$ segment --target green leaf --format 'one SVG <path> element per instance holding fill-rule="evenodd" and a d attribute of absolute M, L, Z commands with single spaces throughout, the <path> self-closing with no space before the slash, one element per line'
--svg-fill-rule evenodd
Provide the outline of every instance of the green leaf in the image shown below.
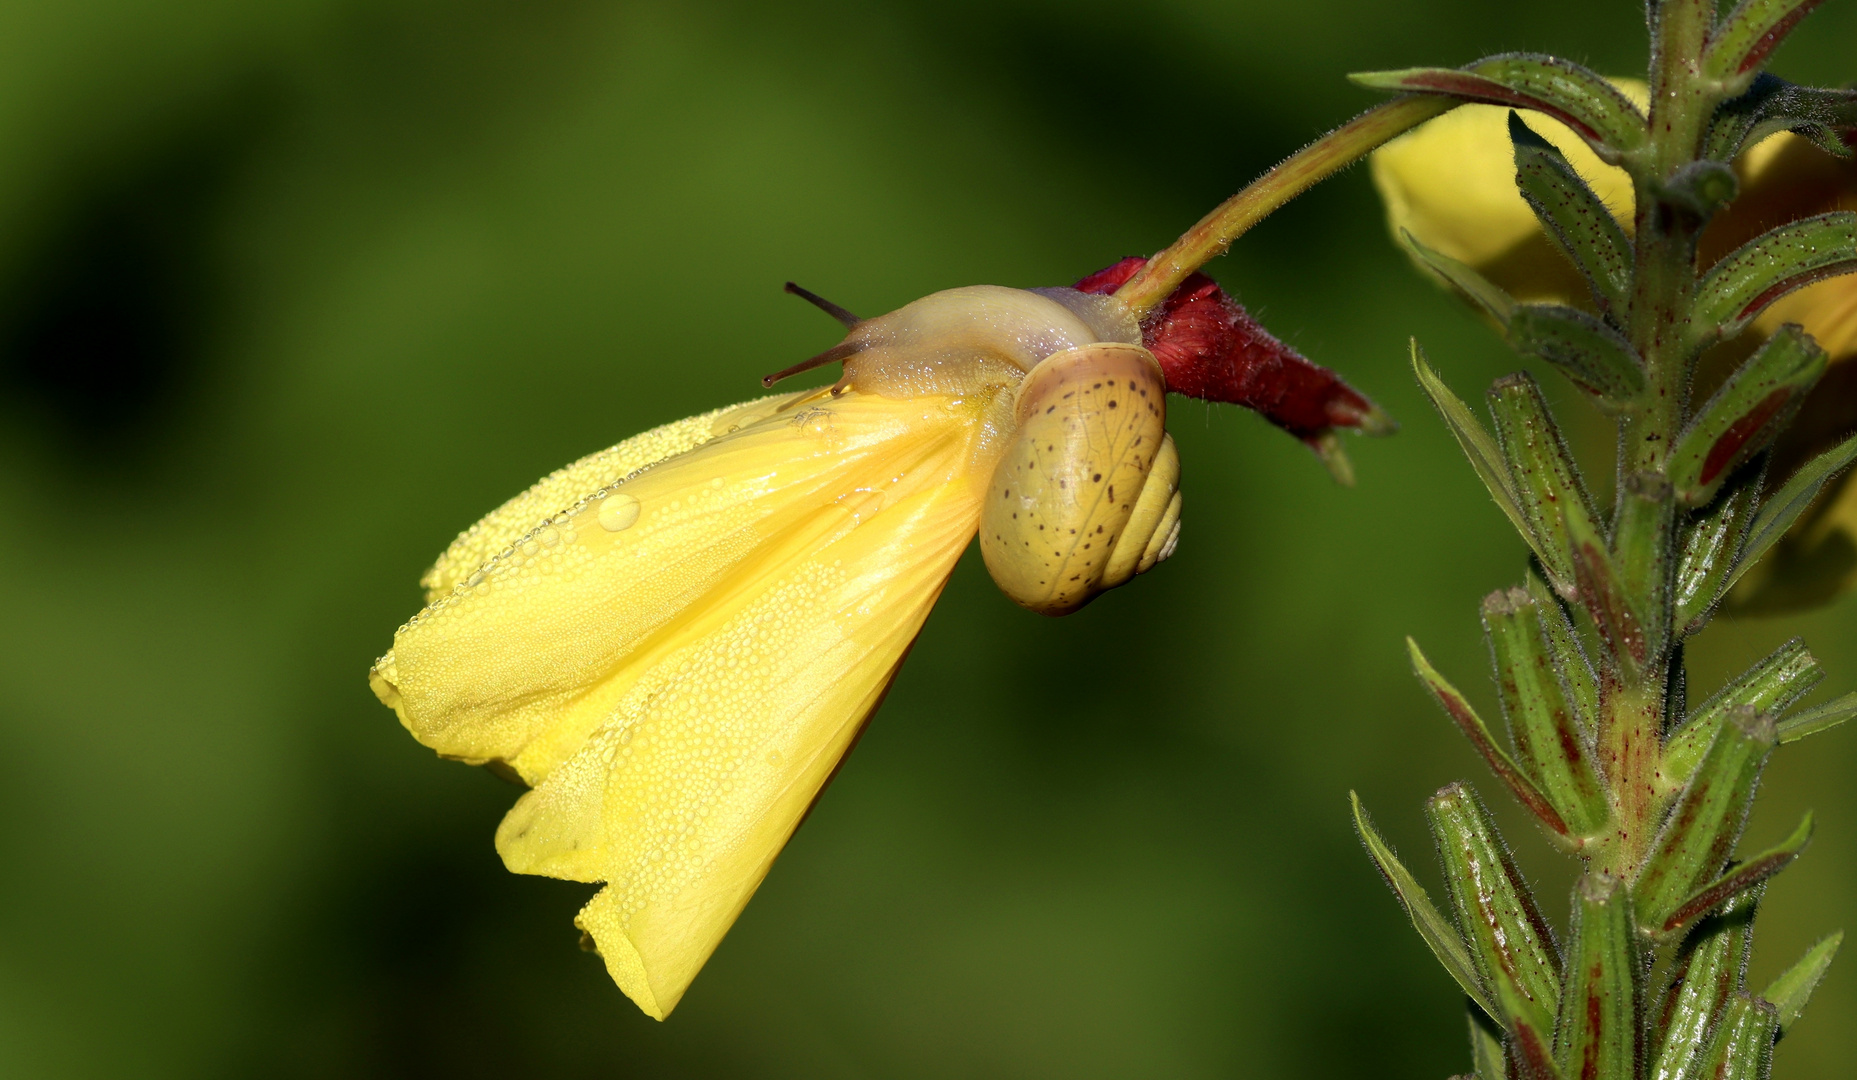
<path fill-rule="evenodd" d="M 1603 160 L 1614 163 L 1646 142 L 1648 131 L 1644 116 L 1630 100 L 1596 73 L 1568 61 L 1543 55 L 1518 53 L 1493 56 L 1460 69 L 1422 68 L 1354 74 L 1349 78 L 1360 85 L 1379 90 L 1440 95 L 1543 112 L 1568 125 L 1591 145 Z"/>
<path fill-rule="evenodd" d="M 1532 548 L 1541 554 L 1541 564 L 1558 589 L 1572 590 L 1573 576 L 1565 515 L 1583 515 L 1589 523 L 1596 515 L 1574 461 L 1537 385 L 1526 373 L 1516 373 L 1495 381 L 1489 392 L 1489 408 L 1495 423 L 1495 436 L 1509 474 L 1509 488 L 1527 525 Z"/>
<path fill-rule="evenodd" d="M 1749 466 L 1731 473 L 1714 501 L 1689 521 L 1674 582 L 1675 624 L 1684 635 L 1701 631 L 1725 591 L 1725 584 L 1741 549 L 1741 541 L 1756 506 L 1765 468 Z"/>
<path fill-rule="evenodd" d="M 1735 709 L 1718 729 L 1701 763 L 1677 800 L 1657 838 L 1635 884 L 1639 918 L 1647 932 L 1660 933 L 1678 909 L 1691 900 L 1700 886 L 1721 874 L 1743 826 L 1761 769 L 1776 740 L 1772 715 L 1745 706 Z"/>
<path fill-rule="evenodd" d="M 1571 549 L 1577 596 L 1590 616 L 1608 658 L 1621 665 L 1633 676 L 1649 662 L 1650 654 L 1645 621 L 1633 605 L 1629 593 L 1616 568 L 1606 542 L 1591 522 L 1574 513 L 1568 513 L 1565 520 Z"/>
<path fill-rule="evenodd" d="M 1479 1008 L 1473 1007 L 1466 1010 L 1468 1020 L 1473 1066 L 1473 1074 L 1477 1080 L 1506 1080 L 1507 1072 L 1505 1067 L 1502 1029 L 1488 1014 Z"/>
<path fill-rule="evenodd" d="M 1400 862 L 1390 847 L 1373 827 L 1357 794 L 1351 791 L 1350 798 L 1356 830 L 1374 863 L 1404 909 L 1415 928 L 1442 965 L 1477 1006 L 1491 1016 L 1498 1015 L 1468 947 L 1456 929 L 1432 903 L 1427 892 Z"/>
<path fill-rule="evenodd" d="M 1724 81 L 1745 75 L 1761 66 L 1772 52 L 1796 26 L 1822 0 L 1742 0 L 1714 29 L 1702 58 L 1702 73 L 1709 78 Z"/>
<path fill-rule="evenodd" d="M 1509 320 L 1508 335 L 1511 345 L 1522 354 L 1538 357 L 1554 365 L 1567 378 L 1595 397 L 1602 408 L 1614 413 L 1639 403 L 1647 387 L 1640 359 L 1621 333 L 1590 315 L 1573 308 L 1551 304 L 1517 304 Z"/>
<path fill-rule="evenodd" d="M 1515 307 L 1515 301 L 1504 291 L 1467 264 L 1428 247 L 1422 243 L 1409 231 L 1402 228 L 1399 236 L 1416 261 L 1481 308 L 1505 328 Z"/>
<path fill-rule="evenodd" d="M 1857 270 L 1857 212 L 1835 211 L 1784 224 L 1752 240 L 1717 262 L 1699 282 L 1691 325 L 1693 338 L 1698 344 L 1738 334 L 1764 307 L 1791 291 L 1822 279 Z"/>
<path fill-rule="evenodd" d="M 1738 993 L 1728 1003 L 1697 1073 L 1712 1080 L 1765 1080 L 1778 1025 L 1777 1011 L 1773 1005 Z"/>
<path fill-rule="evenodd" d="M 1731 897 L 1741 895 L 1761 885 L 1796 859 L 1810 841 L 1814 828 L 1813 816 L 1808 812 L 1793 833 L 1779 845 L 1737 863 L 1713 881 L 1699 889 L 1667 916 L 1659 932 L 1668 934 L 1687 925 Z"/>
<path fill-rule="evenodd" d="M 1506 465 L 1494 440 L 1462 400 L 1453 393 L 1426 361 L 1423 351 L 1414 338 L 1411 345 L 1412 363 L 1420 385 L 1437 409 L 1486 488 L 1520 534 L 1534 547 L 1536 542 L 1520 512 Z M 1547 556 L 1536 546 L 1536 554 L 1546 560 Z"/>
<path fill-rule="evenodd" d="M 1699 410 L 1673 446 L 1667 473 L 1681 500 L 1690 507 L 1709 503 L 1734 471 L 1764 449 L 1788 425 L 1808 393 L 1826 371 L 1827 355 L 1799 325 L 1790 323 L 1781 327 L 1737 370 Z"/>
<path fill-rule="evenodd" d="M 1833 132 L 1857 124 L 1857 91 L 1797 86 L 1766 72 L 1760 72 L 1743 94 L 1717 107 L 1706 141 L 1705 156 L 1714 161 L 1732 161 L 1743 149 L 1781 131 L 1792 131 L 1810 139 L 1833 156 L 1850 158 L 1851 152 Z"/>
<path fill-rule="evenodd" d="M 1537 607 L 1546 644 L 1555 664 L 1555 669 L 1567 691 L 1569 703 L 1574 707 L 1582 735 L 1589 740 L 1597 728 L 1598 706 L 1598 686 L 1594 672 L 1570 620 L 1559 599 L 1539 577 L 1531 573 L 1526 576 L 1526 588 Z"/>
<path fill-rule="evenodd" d="M 1795 637 L 1782 644 L 1772 653 L 1731 681 L 1701 706 L 1667 739 L 1655 782 L 1659 797 L 1666 797 L 1685 785 L 1729 716 L 1737 709 L 1745 708 L 1776 715 L 1814 689 L 1825 676 L 1821 667 L 1800 638 Z"/>
<path fill-rule="evenodd" d="M 1857 436 L 1853 436 L 1806 462 L 1772 497 L 1766 499 L 1748 528 L 1741 555 L 1722 588 L 1723 594 L 1777 542 L 1817 497 L 1824 486 L 1857 458 Z"/>
<path fill-rule="evenodd" d="M 1550 831 L 1564 838 L 1572 839 L 1567 825 L 1547 798 L 1528 776 L 1494 739 L 1484 722 L 1463 696 L 1431 666 L 1414 640 L 1408 636 L 1407 641 L 1410 657 L 1416 674 L 1437 699 L 1460 730 L 1484 758 L 1492 770 L 1523 806 L 1530 810 Z"/>
<path fill-rule="evenodd" d="M 1657 473 L 1634 473 L 1624 478 L 1620 493 L 1611 548 L 1613 564 L 1630 608 L 1639 614 L 1645 658 L 1660 656 L 1668 640 L 1668 591 L 1672 577 L 1669 563 L 1675 506 L 1671 484 Z M 1640 667 L 1652 660 L 1640 658 Z"/>
<path fill-rule="evenodd" d="M 1761 892 L 1756 888 L 1729 900 L 1719 913 L 1699 921 L 1686 937 L 1676 959 L 1672 985 L 1667 996 L 1657 1038 L 1655 1063 L 1649 1075 L 1660 1080 L 1698 1080 L 1709 1036 L 1733 995 L 1741 990 L 1740 982 L 1748 960 L 1752 937 L 1751 929 Z"/>
<path fill-rule="evenodd" d="M 1592 760 L 1592 750 L 1583 733 L 1545 639 L 1542 616 L 1534 599 L 1523 589 L 1492 593 L 1483 601 L 1483 622 L 1497 673 L 1502 702 L 1519 761 L 1574 834 L 1584 836 L 1598 832 L 1609 819 L 1609 806 Z"/>
<path fill-rule="evenodd" d="M 1551 1032 L 1560 996 L 1559 957 L 1551 933 L 1509 853 L 1474 794 L 1461 783 L 1442 788 L 1427 804 L 1427 814 L 1445 869 L 1459 926 L 1463 928 L 1486 985 L 1491 987 L 1502 1012 L 1497 1014 L 1513 1032 L 1523 1023 L 1540 1032 Z"/>
<path fill-rule="evenodd" d="M 1775 1006 L 1780 1034 L 1785 1034 L 1800 1017 L 1813 992 L 1840 948 L 1843 934 L 1841 930 L 1822 939 L 1811 947 L 1801 959 L 1767 986 L 1760 996 Z"/>
<path fill-rule="evenodd" d="M 1631 241 L 1608 209 L 1555 146 L 1529 128 L 1514 110 L 1508 116 L 1519 190 L 1550 235 L 1587 280 L 1602 311 L 1622 319 L 1628 308 L 1634 257 Z"/>
<path fill-rule="evenodd" d="M 1562 1080 L 1562 1075 L 1554 1061 L 1546 1030 L 1524 1020 L 1518 1020 L 1513 1023 L 1505 1048 L 1508 1058 L 1514 1062 L 1515 1068 L 1511 1076 L 1518 1080 Z"/>
<path fill-rule="evenodd" d="M 1795 742 L 1808 736 L 1837 726 L 1857 715 L 1857 691 L 1853 691 L 1824 704 L 1781 719 L 1777 725 L 1777 734 L 1780 744 Z"/>
<path fill-rule="evenodd" d="M 1555 1030 L 1555 1059 L 1564 1076 L 1633 1078 L 1639 1056 L 1638 1006 L 1642 990 L 1640 983 L 1644 966 L 1640 961 L 1629 890 L 1617 879 L 1603 873 L 1587 873 L 1576 886 L 1571 940 L 1568 948 L 1558 1024 Z"/>

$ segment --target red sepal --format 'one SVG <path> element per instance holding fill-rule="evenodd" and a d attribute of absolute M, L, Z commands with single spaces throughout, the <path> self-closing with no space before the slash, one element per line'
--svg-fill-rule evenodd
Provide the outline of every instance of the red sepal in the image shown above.
<path fill-rule="evenodd" d="M 1244 405 L 1313 447 L 1336 427 L 1359 428 L 1374 435 L 1392 430 L 1391 421 L 1379 408 L 1327 369 L 1311 363 L 1269 333 L 1210 278 L 1196 272 L 1142 320 L 1143 343 L 1159 360 L 1169 390 L 1193 398 Z M 1080 280 L 1075 287 L 1085 293 L 1112 294 L 1148 260 L 1131 256 Z"/>

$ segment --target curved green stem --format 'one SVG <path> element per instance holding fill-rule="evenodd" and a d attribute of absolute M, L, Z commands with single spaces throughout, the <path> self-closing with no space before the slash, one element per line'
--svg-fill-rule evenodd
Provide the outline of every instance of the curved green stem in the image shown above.
<path fill-rule="evenodd" d="M 1387 141 L 1461 103 L 1435 94 L 1400 97 L 1374 108 L 1287 158 L 1214 209 L 1172 244 L 1154 256 L 1114 294 L 1140 318 L 1171 293 L 1193 272 L 1228 249 L 1231 243 L 1258 222 L 1317 183 L 1353 163 Z"/>

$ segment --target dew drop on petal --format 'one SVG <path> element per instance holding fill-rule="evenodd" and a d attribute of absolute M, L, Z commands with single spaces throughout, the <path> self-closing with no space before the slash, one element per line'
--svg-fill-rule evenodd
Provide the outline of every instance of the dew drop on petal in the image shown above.
<path fill-rule="evenodd" d="M 627 529 L 637 521 L 640 513 L 640 501 L 629 494 L 620 493 L 606 498 L 599 505 L 598 518 L 600 525 L 609 532 L 618 532 Z"/>

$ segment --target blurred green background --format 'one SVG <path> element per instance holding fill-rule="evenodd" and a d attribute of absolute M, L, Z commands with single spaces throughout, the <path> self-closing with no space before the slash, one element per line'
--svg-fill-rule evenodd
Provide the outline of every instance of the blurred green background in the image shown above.
<path fill-rule="evenodd" d="M 1525 49 L 1559 52 L 1615 73 L 1640 66 L 1643 15 L 1629 0 L 1516 6 L 1470 0 L 1227 2 L 617 3 L 497 0 L 14 2 L 0 7 L 0 688 L 6 866 L 0 885 L 0 1073 L 10 1077 L 1440 1077 L 1466 1068 L 1460 1004 L 1351 837 L 1345 792 L 1356 787 L 1425 880 L 1436 882 L 1418 804 L 1436 786 L 1484 771 L 1405 671 L 1404 633 L 1489 705 L 1475 605 L 1520 575 L 1522 550 L 1418 395 L 1402 358 L 1413 333 L 1466 394 L 1512 364 L 1490 334 L 1408 269 L 1385 237 L 1363 170 L 1326 185 L 1257 230 L 1211 269 L 1281 335 L 1376 398 L 1407 424 L 1394 440 L 1352 443 L 1360 487 L 1337 489 L 1303 448 L 1242 410 L 1176 401 L 1172 423 L 1186 464 L 1186 532 L 1172 562 L 1067 621 L 1030 616 L 999 596 L 973 553 L 961 564 L 880 718 L 670 1022 L 645 1020 L 576 944 L 570 920 L 590 887 L 504 873 L 490 835 L 517 790 L 419 748 L 367 691 L 364 670 L 418 603 L 416 577 L 455 532 L 553 466 L 654 424 L 759 394 L 758 376 L 832 343 L 836 328 L 778 287 L 791 277 L 867 315 L 956 284 L 1062 285 L 1125 254 L 1150 252 L 1267 165 L 1373 101 L 1342 73 Z M 1815 807 L 1820 841 L 1770 892 L 1754 977 L 1763 981 L 1826 929 L 1857 926 L 1857 740 L 1843 731 L 1777 757 L 1749 842 L 1775 838 Z M 1831 670 L 1827 693 L 1857 687 L 1857 601 L 1810 616 L 1719 626 L 1694 651 L 1694 697 L 1786 637 L 1803 633 Z M 1847 957 L 1777 1058 L 1782 1077 L 1844 1077 L 1857 1051 L 1857 978 Z M 1857 3 L 1816 13 L 1776 67 L 1800 79 L 1847 80 Z M 1560 919 L 1570 875 L 1513 813 L 1509 832 Z M 1107 686 L 1085 675 L 1107 663 L 1136 674 Z M 1589 424 L 1580 446 L 1599 461 L 1607 436 Z"/>

